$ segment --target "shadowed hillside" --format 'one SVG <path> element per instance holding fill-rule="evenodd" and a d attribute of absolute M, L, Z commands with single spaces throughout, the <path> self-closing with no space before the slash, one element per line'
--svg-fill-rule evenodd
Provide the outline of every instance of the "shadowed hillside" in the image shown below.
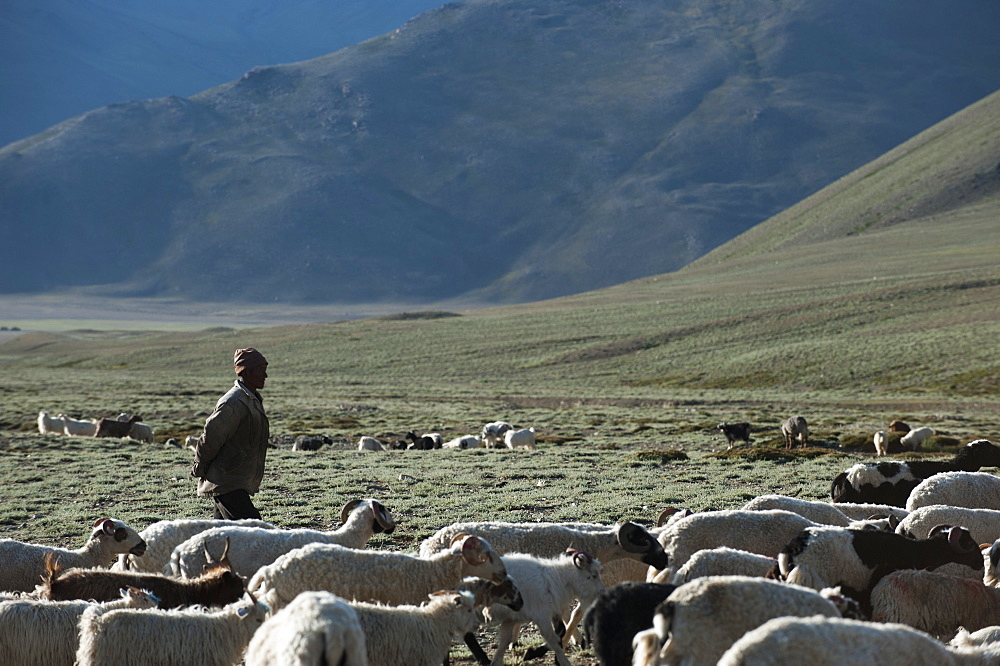
<path fill-rule="evenodd" d="M 239 80 L 194 96 L 114 105 L 74 119 L 0 151 L 0 208 L 6 241 L 0 248 L 0 289 L 9 293 L 87 286 L 91 293 L 220 301 L 313 303 L 422 302 L 462 298 L 470 302 L 516 302 L 569 294 L 677 269 L 1000 86 L 1000 53 L 994 48 L 1000 5 L 970 2 L 961 13 L 936 2 L 834 3 L 808 2 L 629 3 L 477 0 L 427 12 L 390 34 L 308 62 L 253 69 Z"/>

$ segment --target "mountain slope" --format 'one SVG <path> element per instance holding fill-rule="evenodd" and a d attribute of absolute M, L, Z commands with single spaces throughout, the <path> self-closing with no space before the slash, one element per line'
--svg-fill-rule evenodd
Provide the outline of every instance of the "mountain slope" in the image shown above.
<path fill-rule="evenodd" d="M 237 77 L 254 66 L 297 61 L 321 55 L 391 30 L 417 14 L 441 4 L 435 0 L 283 0 L 234 0 L 153 2 L 149 0 L 34 0 L 5 3 L 0 21 L 0 117 L 0 146 L 34 134 L 63 120 L 112 103 L 175 95 L 188 96 Z"/>
<path fill-rule="evenodd" d="M 240 80 L 192 96 L 110 106 L 0 150 L 0 212 L 8 241 L 0 246 L 0 290 L 8 292 L 95 285 L 98 293 L 265 302 L 421 302 L 460 298 L 490 302 L 526 301 L 577 292 L 677 269 L 1000 86 L 1000 54 L 993 46 L 1000 5 L 971 2 L 962 13 L 930 1 L 834 4 L 811 1 L 636 3 L 478 0 L 427 12 L 395 32 L 311 61 L 251 70 Z M 129 251 L 107 251 L 111 239 Z"/>

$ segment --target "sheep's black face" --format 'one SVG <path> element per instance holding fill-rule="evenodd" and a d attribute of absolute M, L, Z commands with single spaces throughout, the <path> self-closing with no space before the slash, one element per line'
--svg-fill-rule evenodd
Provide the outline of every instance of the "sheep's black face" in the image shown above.
<path fill-rule="evenodd" d="M 129 553 L 136 556 L 142 556 L 145 552 L 147 548 L 147 544 L 143 539 L 139 543 L 129 550 Z"/>

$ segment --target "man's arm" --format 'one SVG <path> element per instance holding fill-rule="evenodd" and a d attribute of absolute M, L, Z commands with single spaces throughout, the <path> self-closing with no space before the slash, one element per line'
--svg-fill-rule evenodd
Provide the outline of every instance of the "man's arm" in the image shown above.
<path fill-rule="evenodd" d="M 195 447 L 194 463 L 191 474 L 196 477 L 204 477 L 210 464 L 216 457 L 221 448 L 230 438 L 237 429 L 240 422 L 239 408 L 230 403 L 223 403 L 207 419 L 203 433 Z"/>

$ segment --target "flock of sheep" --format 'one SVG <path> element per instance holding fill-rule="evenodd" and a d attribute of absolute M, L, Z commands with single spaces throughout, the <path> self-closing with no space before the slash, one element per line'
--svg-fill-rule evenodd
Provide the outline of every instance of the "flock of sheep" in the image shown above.
<path fill-rule="evenodd" d="M 47 411 L 40 411 L 37 420 L 38 429 L 40 434 L 55 434 L 73 436 L 119 438 L 127 438 L 150 444 L 154 442 L 153 431 L 149 425 L 145 424 L 139 416 L 123 413 L 114 418 L 86 419 L 77 419 L 61 413 L 56 416 L 51 416 Z"/>
<path fill-rule="evenodd" d="M 455 643 L 462 640 L 478 663 L 500 666 L 524 625 L 534 625 L 546 645 L 528 651 L 524 659 L 549 650 L 558 666 L 571 666 L 567 654 L 583 645 L 602 666 L 815 663 L 999 664 L 1000 648 L 1000 478 L 979 469 L 1000 466 L 1000 448 L 983 439 L 968 443 L 951 460 L 860 463 L 833 478 L 830 502 L 775 495 L 758 496 L 740 509 L 696 512 L 668 508 L 649 529 L 638 524 L 468 522 L 445 525 L 411 552 L 368 549 L 371 536 L 396 530 L 392 510 L 374 498 L 351 500 L 342 510 L 340 527 L 334 530 L 284 529 L 264 521 L 164 520 L 137 531 L 116 519 L 98 518 L 82 548 L 71 550 L 0 538 L 0 663 L 97 666 L 127 664 L 440 666 Z M 495 421 L 464 446 L 529 446 L 509 436 L 519 430 Z M 794 416 L 781 427 L 788 446 L 808 441 L 808 425 Z M 496 648 L 491 657 L 477 640 L 484 626 L 494 628 Z M 435 448 L 433 435 L 408 434 L 412 448 Z"/>

